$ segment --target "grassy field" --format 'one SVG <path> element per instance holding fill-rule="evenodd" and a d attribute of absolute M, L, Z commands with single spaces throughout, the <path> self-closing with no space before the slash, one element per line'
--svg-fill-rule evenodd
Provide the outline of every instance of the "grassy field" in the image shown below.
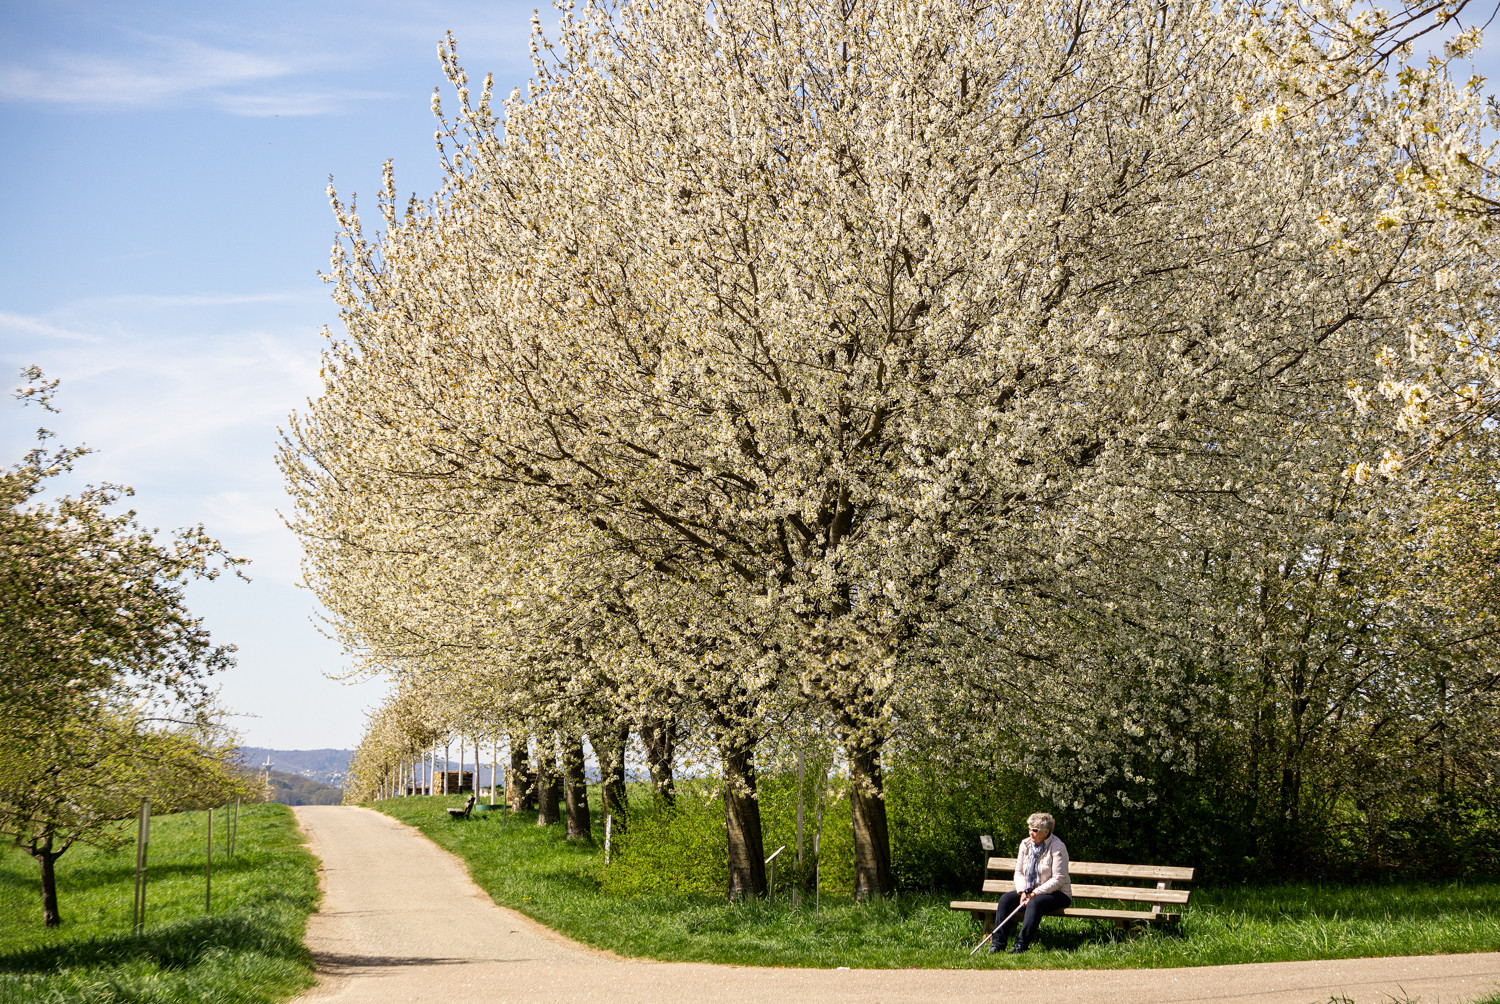
<path fill-rule="evenodd" d="M 1199 889 L 1179 927 L 1122 939 L 1105 923 L 1052 917 L 1043 923 L 1042 945 L 1023 956 L 966 955 L 980 935 L 971 919 L 948 910 L 949 895 L 905 895 L 861 906 L 848 896 L 824 892 L 818 912 L 807 897 L 795 906 L 790 895 L 730 905 L 722 897 L 684 894 L 610 897 L 602 889 L 603 860 L 599 848 L 567 845 L 560 825 L 539 830 L 534 818 L 479 815 L 467 822 L 452 822 L 443 810 L 460 798 L 390 799 L 374 807 L 412 825 L 465 860 L 475 881 L 495 899 L 576 940 L 626 956 L 753 965 L 821 967 L 1134 968 L 1486 951 L 1500 947 L 1500 883 L 1352 886 L 1287 885 L 1257 888 Z"/>
<path fill-rule="evenodd" d="M 222 813 L 216 813 L 212 914 L 205 914 L 204 889 L 205 812 L 159 816 L 152 820 L 147 925 L 141 936 L 130 931 L 134 884 L 134 844 L 112 854 L 76 846 L 60 858 L 57 865 L 61 927 L 50 931 L 42 927 L 39 870 L 33 859 L 15 847 L 0 848 L 0 1002 L 36 1004 L 55 1002 L 224 1002 L 269 1002 L 283 1000 L 313 983 L 311 959 L 301 940 L 307 916 L 319 901 L 314 858 L 305 850 L 289 809 L 280 805 L 248 805 L 241 808 L 235 859 L 224 860 Z"/>

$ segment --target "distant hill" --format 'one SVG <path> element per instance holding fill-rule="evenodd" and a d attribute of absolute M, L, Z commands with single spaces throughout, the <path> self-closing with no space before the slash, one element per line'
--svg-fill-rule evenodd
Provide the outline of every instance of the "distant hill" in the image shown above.
<path fill-rule="evenodd" d="M 339 788 L 308 778 L 273 769 L 268 773 L 270 801 L 288 805 L 324 805 L 342 803 L 343 791 Z"/>
<path fill-rule="evenodd" d="M 240 747 L 240 759 L 247 769 L 258 772 L 268 758 L 271 762 L 271 770 L 315 781 L 341 789 L 354 751 L 342 749 L 282 750 L 254 747 Z"/>

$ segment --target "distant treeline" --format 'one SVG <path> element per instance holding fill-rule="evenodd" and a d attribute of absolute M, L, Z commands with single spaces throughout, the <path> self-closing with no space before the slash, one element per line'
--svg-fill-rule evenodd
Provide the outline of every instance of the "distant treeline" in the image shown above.
<path fill-rule="evenodd" d="M 269 800 L 286 805 L 317 805 L 340 804 L 343 797 L 343 790 L 315 780 L 272 769 L 269 773 Z"/>
<path fill-rule="evenodd" d="M 245 746 L 239 748 L 238 755 L 241 762 L 249 769 L 259 773 L 266 761 L 270 761 L 271 768 L 313 779 L 342 788 L 352 751 L 344 749 L 284 750 Z"/>

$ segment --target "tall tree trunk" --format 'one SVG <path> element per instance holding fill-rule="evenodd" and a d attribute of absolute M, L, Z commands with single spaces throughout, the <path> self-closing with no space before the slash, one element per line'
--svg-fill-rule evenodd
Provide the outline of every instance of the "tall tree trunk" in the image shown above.
<path fill-rule="evenodd" d="M 675 787 L 673 762 L 675 750 L 675 720 L 669 716 L 660 719 L 643 722 L 638 731 L 646 751 L 648 765 L 654 792 L 668 808 L 675 804 Z"/>
<path fill-rule="evenodd" d="M 850 790 L 855 858 L 855 895 L 858 900 L 887 896 L 893 892 L 889 835 L 880 761 L 880 745 L 875 741 L 852 742 L 846 750 L 851 769 L 851 786 Z"/>
<path fill-rule="evenodd" d="M 55 928 L 60 926 L 60 920 L 55 873 L 55 861 L 68 849 L 53 851 L 53 837 L 49 834 L 41 844 L 33 841 L 28 849 L 40 865 L 42 890 L 42 903 L 45 928 Z"/>
<path fill-rule="evenodd" d="M 537 807 L 534 776 L 531 770 L 525 736 L 512 735 L 510 737 L 510 766 L 507 777 L 507 799 L 513 811 L 518 812 L 536 811 Z"/>
<path fill-rule="evenodd" d="M 628 724 L 604 726 L 593 734 L 595 752 L 600 762 L 603 811 L 613 818 L 612 829 L 622 832 L 627 826 L 629 809 L 625 775 L 625 755 L 631 729 Z"/>
<path fill-rule="evenodd" d="M 1275 856 L 1277 871 L 1288 877 L 1304 877 L 1306 864 L 1302 852 L 1303 836 L 1300 818 L 1302 779 L 1301 767 L 1309 740 L 1307 714 L 1311 704 L 1309 693 L 1311 683 L 1306 652 L 1302 651 L 1293 659 L 1287 683 L 1286 722 L 1287 736 L 1285 752 L 1283 756 L 1277 795 L 1278 809 Z"/>
<path fill-rule="evenodd" d="M 1289 764 L 1282 769 L 1278 794 L 1278 824 L 1275 854 L 1277 872 L 1287 877 L 1301 878 L 1306 876 L 1306 866 L 1299 851 L 1301 825 L 1300 821 L 1301 771 L 1296 766 Z"/>
<path fill-rule="evenodd" d="M 1251 724 L 1247 770 L 1248 786 L 1245 801 L 1253 842 L 1256 867 L 1262 874 L 1271 874 L 1276 866 L 1277 836 L 1280 824 L 1274 790 L 1279 758 L 1279 728 L 1274 669 L 1268 657 L 1262 655 L 1256 708 Z"/>
<path fill-rule="evenodd" d="M 762 825 L 756 790 L 753 743 L 729 740 L 721 750 L 725 780 L 724 794 L 728 840 L 729 898 L 736 899 L 751 896 L 764 896 L 767 892 Z"/>
<path fill-rule="evenodd" d="M 546 826 L 556 823 L 560 818 L 559 807 L 562 796 L 562 776 L 558 769 L 555 737 L 551 730 L 545 730 L 537 739 L 536 784 L 538 807 L 537 826 Z"/>
<path fill-rule="evenodd" d="M 568 841 L 592 842 L 590 811 L 587 794 L 583 742 L 581 733 L 566 733 L 563 739 L 563 772 L 567 837 Z"/>

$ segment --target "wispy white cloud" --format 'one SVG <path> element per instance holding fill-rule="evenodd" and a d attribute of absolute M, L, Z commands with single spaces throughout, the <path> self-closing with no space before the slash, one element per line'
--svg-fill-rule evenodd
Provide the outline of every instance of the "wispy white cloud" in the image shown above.
<path fill-rule="evenodd" d="M 27 334 L 71 341 L 92 342 L 98 341 L 96 336 L 69 329 L 36 317 L 0 311 L 0 329 Z"/>
<path fill-rule="evenodd" d="M 9 369 L 34 363 L 61 381 L 61 419 L 52 423 L 66 442 L 84 442 L 100 451 L 90 462 L 89 477 L 156 487 L 197 511 L 205 500 L 239 492 L 259 497 L 280 492 L 280 479 L 271 460 L 276 427 L 318 387 L 318 331 L 324 310 L 311 295 L 300 293 L 113 297 L 79 301 L 40 316 L 0 312 L 0 330 L 7 331 L 2 353 Z M 193 515 L 183 522 L 202 522 L 203 515 Z"/>
<path fill-rule="evenodd" d="M 147 38 L 141 48 L 127 55 L 52 50 L 43 54 L 33 64 L 0 67 L 0 99 L 110 107 L 155 105 L 190 96 L 208 96 L 237 85 L 288 78 L 300 69 L 283 57 L 213 46 L 187 39 Z"/>
<path fill-rule="evenodd" d="M 204 523 L 215 534 L 233 541 L 253 557 L 251 573 L 255 579 L 275 582 L 284 585 L 293 585 L 299 580 L 302 551 L 295 537 L 286 527 L 280 513 L 289 507 L 286 497 L 279 491 L 262 490 L 258 491 L 225 491 L 204 498 Z"/>
<path fill-rule="evenodd" d="M 69 105 L 94 109 L 140 108 L 203 103 L 233 115 L 252 117 L 332 114 L 360 102 L 389 98 L 389 93 L 325 84 L 317 78 L 340 64 L 344 58 L 261 42 L 265 49 L 213 45 L 187 38 L 133 34 L 121 37 L 117 51 L 39 50 L 35 55 L 0 66 L 0 101 Z"/>
<path fill-rule="evenodd" d="M 43 10 L 16 27 L 32 44 L 0 45 L 0 101 L 61 105 L 89 109 L 117 109 L 201 105 L 246 117 L 334 114 L 366 102 L 392 100 L 392 69 L 425 68 L 429 83 L 439 82 L 435 49 L 449 29 L 454 33 L 467 60 L 525 65 L 532 3 L 505 0 L 495 3 L 433 0 L 419 5 L 383 0 L 334 0 L 314 8 L 269 0 L 247 7 L 206 11 L 193 4 L 122 6 L 86 0 L 92 31 L 82 32 L 61 17 L 51 20 Z"/>
<path fill-rule="evenodd" d="M 392 95 L 380 92 L 337 90 L 255 94 L 235 93 L 220 94 L 213 98 L 213 104 L 225 112 L 244 117 L 301 116 L 332 114 L 356 102 L 389 99 Z"/>
<path fill-rule="evenodd" d="M 263 293 L 219 293 L 163 294 L 135 293 L 104 297 L 91 297 L 77 301 L 68 308 L 75 311 L 92 312 L 112 311 L 121 307 L 157 307 L 161 308 L 234 306 L 258 304 L 310 304 L 327 302 L 328 294 L 317 291 L 282 291 Z"/>

